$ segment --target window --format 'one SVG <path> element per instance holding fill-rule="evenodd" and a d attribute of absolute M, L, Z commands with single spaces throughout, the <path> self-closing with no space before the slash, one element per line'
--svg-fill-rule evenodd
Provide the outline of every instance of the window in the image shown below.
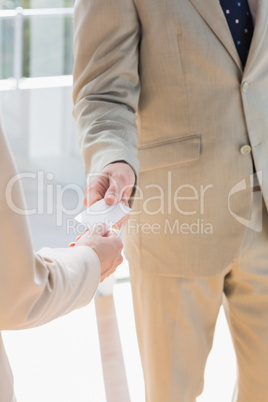
<path fill-rule="evenodd" d="M 0 0 L 0 80 L 14 78 L 17 80 L 24 78 L 37 77 L 45 77 L 71 75 L 73 66 L 72 45 L 72 28 L 73 0 Z"/>

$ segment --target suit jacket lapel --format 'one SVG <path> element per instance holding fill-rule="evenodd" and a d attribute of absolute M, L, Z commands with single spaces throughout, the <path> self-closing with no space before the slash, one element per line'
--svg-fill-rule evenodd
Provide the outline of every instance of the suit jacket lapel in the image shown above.
<path fill-rule="evenodd" d="M 268 22 L 268 1 L 266 0 L 259 0 L 258 5 L 256 19 L 255 23 L 254 32 L 248 57 L 247 62 L 245 67 L 245 71 L 248 71 L 252 65 L 261 47 L 264 37 L 266 33 Z"/>
<path fill-rule="evenodd" d="M 238 54 L 227 22 L 222 10 L 219 0 L 190 0 L 193 5 L 197 10 L 202 17 L 207 23 L 225 47 L 240 69 L 242 69 L 241 62 Z M 266 2 L 267 0 L 263 0 Z"/>

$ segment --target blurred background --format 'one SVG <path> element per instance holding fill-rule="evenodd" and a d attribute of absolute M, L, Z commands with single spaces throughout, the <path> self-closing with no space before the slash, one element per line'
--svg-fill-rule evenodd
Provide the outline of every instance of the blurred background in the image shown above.
<path fill-rule="evenodd" d="M 73 63 L 72 44 L 73 0 L 0 0 L 0 116 L 20 174 L 25 192 L 34 249 L 37 250 L 43 246 L 56 247 L 66 247 L 82 230 L 73 219 L 83 208 L 82 201 L 85 182 L 78 146 L 78 138 L 72 115 L 72 73 Z M 96 298 L 89 306 L 41 327 L 25 331 L 5 332 L 4 337 L 14 374 L 18 402 L 144 402 L 144 388 L 134 323 L 127 262 L 125 260 L 115 276 L 105 281 L 98 291 Z M 224 314 L 221 310 L 217 325 L 213 348 L 209 358 L 205 376 L 205 389 L 198 402 L 230 402 L 235 381 L 235 358 Z"/>

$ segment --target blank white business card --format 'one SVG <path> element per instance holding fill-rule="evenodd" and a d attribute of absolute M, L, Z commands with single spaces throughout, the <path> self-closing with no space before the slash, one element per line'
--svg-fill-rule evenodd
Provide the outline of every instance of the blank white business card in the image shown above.
<path fill-rule="evenodd" d="M 100 223 L 106 223 L 110 227 L 118 222 L 125 216 L 130 213 L 131 210 L 132 209 L 120 203 L 113 205 L 107 205 L 103 198 L 86 209 L 81 213 L 74 218 L 79 222 L 87 225 L 90 227 Z"/>

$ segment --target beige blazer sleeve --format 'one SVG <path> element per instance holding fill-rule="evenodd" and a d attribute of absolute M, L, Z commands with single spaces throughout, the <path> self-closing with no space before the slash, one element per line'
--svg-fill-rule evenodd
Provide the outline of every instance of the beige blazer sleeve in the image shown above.
<path fill-rule="evenodd" d="M 98 172 L 109 163 L 120 160 L 126 161 L 137 173 L 139 164 L 137 157 L 137 140 L 136 113 L 138 105 L 140 87 L 138 69 L 138 51 L 140 35 L 140 27 L 135 7 L 132 0 L 117 0 L 116 2 L 108 0 L 77 0 L 75 4 L 74 19 L 74 90 L 73 94 L 74 104 L 74 117 L 76 118 L 86 172 Z"/>
<path fill-rule="evenodd" d="M 21 329 L 41 325 L 73 310 L 89 303 L 94 294 L 99 283 L 100 275 L 100 262 L 94 251 L 87 247 L 76 247 L 64 249 L 58 249 L 44 248 L 35 254 L 33 250 L 26 217 L 15 212 L 10 208 L 9 201 L 11 195 L 14 202 L 21 210 L 25 208 L 21 185 L 18 180 L 12 188 L 12 194 L 6 191 L 9 181 L 17 173 L 6 142 L 0 127 L 0 214 L 1 220 L 0 243 L 0 256 L 1 260 L 0 271 L 0 330 Z"/>

